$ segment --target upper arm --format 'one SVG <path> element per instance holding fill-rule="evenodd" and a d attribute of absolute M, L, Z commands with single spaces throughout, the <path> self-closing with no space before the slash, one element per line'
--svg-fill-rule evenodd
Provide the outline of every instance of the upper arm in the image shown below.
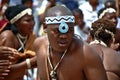
<path fill-rule="evenodd" d="M 0 46 L 6 46 L 14 48 L 14 42 L 15 44 L 14 39 L 13 35 L 14 35 L 12 32 L 12 31 L 7 30 L 3 32 L 0 34 L 0 38 L 1 42 L 0 40 Z"/>
<path fill-rule="evenodd" d="M 85 62 L 84 71 L 85 75 L 88 80 L 107 80 L 106 72 L 103 65 L 102 61 L 96 52 L 93 48 L 87 45 L 85 45 L 84 48 L 84 58 Z"/>
<path fill-rule="evenodd" d="M 35 39 L 32 47 L 32 50 L 36 52 L 37 54 L 37 50 L 38 52 L 42 44 L 42 40 L 41 37 L 39 37 Z"/>

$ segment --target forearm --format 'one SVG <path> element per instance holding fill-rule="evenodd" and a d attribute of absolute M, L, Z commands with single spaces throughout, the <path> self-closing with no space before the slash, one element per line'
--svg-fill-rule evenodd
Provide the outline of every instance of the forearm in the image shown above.
<path fill-rule="evenodd" d="M 26 61 L 22 63 L 27 66 L 26 67 L 28 70 L 29 68 L 33 68 L 37 67 L 36 56 L 32 57 L 34 58 L 28 58 L 29 60 L 26 59 Z"/>
<path fill-rule="evenodd" d="M 15 64 L 12 64 L 10 67 L 10 72 L 6 78 L 8 80 L 14 80 L 20 77 L 24 77 L 22 76 L 24 75 L 26 70 L 29 69 L 27 64 L 26 61 L 23 61 L 23 62 Z M 36 57 L 34 57 L 30 59 L 30 65 L 31 65 L 30 69 L 36 67 L 37 66 L 36 63 Z M 14 76 L 15 75 L 17 76 Z"/>
<path fill-rule="evenodd" d="M 29 58 L 30 60 L 30 64 L 31 68 L 33 68 L 37 67 L 36 58 L 37 57 L 32 57 L 34 58 Z M 18 64 L 19 65 L 20 65 L 24 70 L 29 68 L 28 67 L 28 66 L 26 61 L 24 61 Z"/>

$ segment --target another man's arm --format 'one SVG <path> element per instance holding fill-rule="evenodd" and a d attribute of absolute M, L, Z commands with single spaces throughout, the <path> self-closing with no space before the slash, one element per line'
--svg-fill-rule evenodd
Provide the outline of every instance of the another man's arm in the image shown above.
<path fill-rule="evenodd" d="M 84 62 L 85 60 L 84 72 L 86 76 L 87 80 L 107 80 L 107 77 L 106 72 L 103 65 L 102 61 L 96 52 L 93 48 L 86 44 L 85 43 L 84 50 Z"/>

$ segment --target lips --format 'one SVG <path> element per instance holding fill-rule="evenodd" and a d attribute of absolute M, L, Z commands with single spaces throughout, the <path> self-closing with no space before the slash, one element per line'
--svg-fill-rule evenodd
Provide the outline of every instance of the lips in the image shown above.
<path fill-rule="evenodd" d="M 65 47 L 67 46 L 67 41 L 65 40 L 61 40 L 61 42 L 60 40 L 58 44 L 60 45 L 58 46 Z"/>

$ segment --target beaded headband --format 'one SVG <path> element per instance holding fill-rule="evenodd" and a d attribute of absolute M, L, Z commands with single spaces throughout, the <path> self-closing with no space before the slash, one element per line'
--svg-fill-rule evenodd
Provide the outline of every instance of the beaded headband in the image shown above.
<path fill-rule="evenodd" d="M 74 17 L 75 16 L 59 16 L 55 17 L 46 17 L 45 19 L 45 23 L 48 24 L 57 24 L 63 22 L 67 22 L 74 23 L 75 22 Z"/>
<path fill-rule="evenodd" d="M 10 22 L 12 25 L 14 23 L 22 17 L 27 14 L 30 15 L 32 15 L 32 11 L 29 7 L 28 9 L 26 9 L 21 12 L 11 19 Z"/>
<path fill-rule="evenodd" d="M 103 17 L 105 14 L 105 13 L 109 12 L 107 13 L 111 13 L 116 12 L 116 10 L 112 8 L 108 8 L 106 9 L 100 14 L 99 19 Z"/>
<path fill-rule="evenodd" d="M 68 24 L 66 23 L 75 23 L 75 19 L 74 16 L 59 16 L 55 17 L 46 17 L 45 19 L 45 23 L 48 24 L 59 24 L 60 23 L 59 27 L 58 28 L 59 32 L 62 33 L 67 33 L 69 30 Z"/>

